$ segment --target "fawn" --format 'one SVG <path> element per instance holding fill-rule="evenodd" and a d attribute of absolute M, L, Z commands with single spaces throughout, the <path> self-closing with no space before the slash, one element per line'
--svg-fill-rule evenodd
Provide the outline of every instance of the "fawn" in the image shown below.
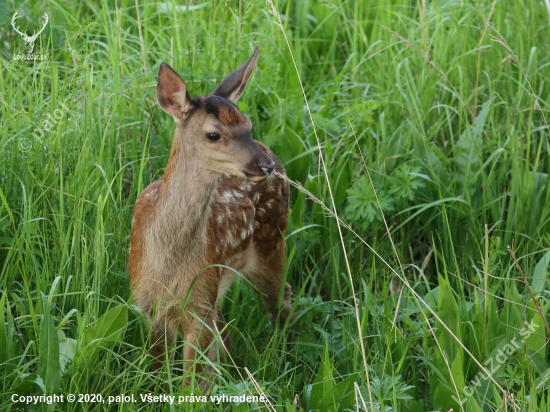
<path fill-rule="evenodd" d="M 195 358 L 197 348 L 211 360 L 216 361 L 215 324 L 220 332 L 225 324 L 219 305 L 220 298 L 236 277 L 235 270 L 245 276 L 255 286 L 269 311 L 272 324 L 277 318 L 281 327 L 289 315 L 291 286 L 286 282 L 278 308 L 283 277 L 285 253 L 284 236 L 288 219 L 289 191 L 288 182 L 273 173 L 285 174 L 283 166 L 267 147 L 251 138 L 251 122 L 239 109 L 235 103 L 241 95 L 256 65 L 259 51 L 257 46 L 251 58 L 222 81 L 210 95 L 191 99 L 185 83 L 167 63 L 161 63 L 156 91 L 158 102 L 162 109 L 173 116 L 176 126 L 171 153 L 163 176 L 145 188 L 137 199 L 132 223 L 129 268 L 135 302 L 145 314 L 152 328 L 151 347 L 153 358 L 153 371 L 158 371 L 166 357 L 166 346 L 174 342 L 179 331 L 184 335 L 184 371 L 189 370 Z M 220 335 L 228 351 L 232 340 L 227 327 Z M 194 370 L 200 372 L 203 368 L 197 363 Z M 187 376 L 183 385 L 188 385 L 191 379 Z"/>

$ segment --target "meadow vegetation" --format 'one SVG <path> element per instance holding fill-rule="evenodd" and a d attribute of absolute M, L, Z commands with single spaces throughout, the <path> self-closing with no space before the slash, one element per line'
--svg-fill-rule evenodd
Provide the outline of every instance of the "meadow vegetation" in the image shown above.
<path fill-rule="evenodd" d="M 548 329 L 550 241 L 549 133 L 550 93 L 550 10 L 544 0 L 286 0 L 274 1 L 275 16 L 271 4 L 253 0 L 147 2 L 134 0 L 34 1 L 0 0 L 0 274 L 0 410 L 21 408 L 11 400 L 12 394 L 99 394 L 103 396 L 153 394 L 198 395 L 198 388 L 182 388 L 182 340 L 177 343 L 174 369 L 153 380 L 150 370 L 149 331 L 138 309 L 132 305 L 128 271 L 129 237 L 135 199 L 144 187 L 163 174 L 173 138 L 174 122 L 155 103 L 156 74 L 162 60 L 173 66 L 187 83 L 191 97 L 210 93 L 218 82 L 249 57 L 255 45 L 261 46 L 257 70 L 238 104 L 254 123 L 253 136 L 277 153 L 293 182 L 287 244 L 286 278 L 293 286 L 293 319 L 282 332 L 272 330 L 260 298 L 244 280 L 233 285 L 221 307 L 234 337 L 231 357 L 217 365 L 212 395 L 267 394 L 270 403 L 189 404 L 68 402 L 24 407 L 30 410 L 117 410 L 436 411 L 550 411 Z M 25 44 L 9 23 L 17 9 L 21 28 L 35 29 L 45 11 L 51 18 L 34 51 L 51 55 L 49 61 L 17 61 L 12 56 L 24 53 Z M 506 246 L 512 246 L 525 281 Z M 341 220 L 341 237 L 333 206 Z"/>

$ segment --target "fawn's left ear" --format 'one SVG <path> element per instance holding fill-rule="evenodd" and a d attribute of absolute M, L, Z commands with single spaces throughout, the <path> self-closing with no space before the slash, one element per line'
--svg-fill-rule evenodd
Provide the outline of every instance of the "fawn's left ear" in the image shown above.
<path fill-rule="evenodd" d="M 252 56 L 248 61 L 238 68 L 223 80 L 212 93 L 212 95 L 223 97 L 235 102 L 239 99 L 255 67 L 259 53 L 259 48 L 257 45 Z"/>

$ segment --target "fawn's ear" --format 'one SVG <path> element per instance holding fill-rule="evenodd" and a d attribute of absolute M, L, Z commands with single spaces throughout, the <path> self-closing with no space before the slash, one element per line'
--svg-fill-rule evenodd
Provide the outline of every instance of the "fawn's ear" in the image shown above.
<path fill-rule="evenodd" d="M 222 81 L 214 91 L 212 95 L 223 97 L 235 102 L 239 99 L 256 65 L 259 52 L 259 48 L 257 45 L 252 56 L 248 61 L 238 68 Z"/>
<path fill-rule="evenodd" d="M 192 107 L 191 100 L 185 83 L 177 73 L 167 64 L 163 62 L 160 66 L 158 77 L 158 81 L 156 90 L 157 100 L 162 109 L 174 117 L 176 121 L 185 118 Z"/>

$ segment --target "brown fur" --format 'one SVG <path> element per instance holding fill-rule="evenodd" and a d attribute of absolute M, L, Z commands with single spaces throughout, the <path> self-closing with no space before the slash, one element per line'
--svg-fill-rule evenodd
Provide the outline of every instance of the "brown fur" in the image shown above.
<path fill-rule="evenodd" d="M 200 98 L 193 101 L 196 108 L 204 107 L 208 113 L 212 113 L 223 123 L 228 126 L 239 126 L 244 124 L 245 120 L 238 107 L 226 99 L 211 95 L 211 96 L 200 97 Z"/>
<path fill-rule="evenodd" d="M 290 286 L 286 283 L 280 309 L 278 303 L 284 267 L 284 237 L 288 216 L 289 187 L 286 181 L 274 175 L 263 178 L 273 166 L 277 172 L 284 174 L 284 169 L 274 154 L 266 147 L 250 138 L 250 122 L 231 101 L 220 96 L 211 96 L 190 100 L 183 82 L 172 69 L 161 66 L 157 96 L 162 108 L 174 117 L 177 127 L 171 152 L 164 176 L 146 187 L 137 199 L 132 224 L 129 270 L 136 304 L 144 311 L 152 327 L 153 370 L 157 370 L 164 360 L 166 346 L 174 343 L 178 331 L 182 333 L 186 343 L 184 349 L 185 369 L 189 368 L 196 359 L 195 346 L 211 360 L 216 361 L 215 324 L 220 332 L 225 325 L 218 301 L 236 275 L 234 271 L 213 265 L 224 265 L 240 272 L 256 286 L 274 321 L 278 315 L 282 325 L 290 313 Z M 219 86 L 233 99 L 237 99 L 243 86 L 238 70 L 248 77 L 252 70 L 244 65 L 256 64 L 254 56 Z M 220 130 L 220 142 L 209 142 L 204 135 Z M 227 328 L 220 336 L 229 351 L 231 337 Z M 195 364 L 195 371 L 200 372 L 201 364 Z"/>

